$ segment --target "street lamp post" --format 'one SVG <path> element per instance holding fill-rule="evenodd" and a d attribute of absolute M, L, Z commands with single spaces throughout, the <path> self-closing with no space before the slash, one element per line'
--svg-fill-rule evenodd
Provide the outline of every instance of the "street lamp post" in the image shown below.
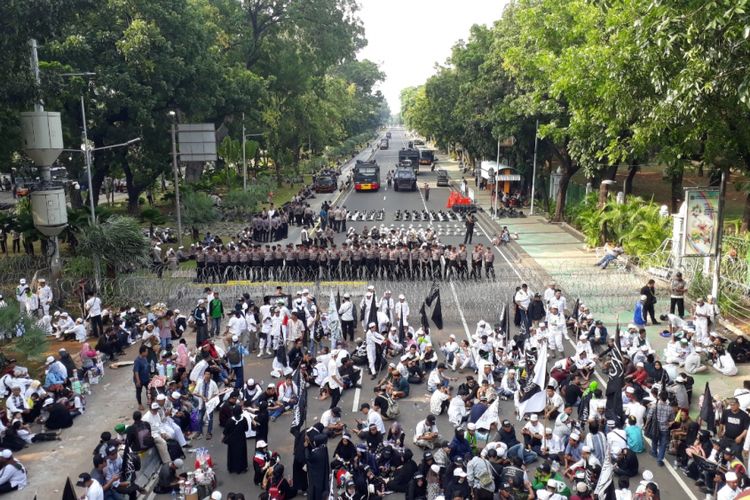
<path fill-rule="evenodd" d="M 533 215 L 534 214 L 535 190 L 536 178 L 537 158 L 538 136 L 539 121 L 537 118 L 536 123 L 536 127 L 534 147 L 532 179 L 531 201 L 530 210 L 530 214 Z"/>
<path fill-rule="evenodd" d="M 182 246 L 182 232 L 181 209 L 180 205 L 179 182 L 178 159 L 176 133 L 176 120 L 177 116 L 175 111 L 169 111 L 169 115 L 172 119 L 171 131 L 172 149 L 172 163 L 175 187 L 175 192 L 176 212 L 178 231 L 178 244 Z"/>
<path fill-rule="evenodd" d="M 246 134 L 245 130 L 246 131 L 244 123 L 244 112 L 242 115 L 242 140 L 241 144 L 242 150 L 243 177 L 243 191 L 247 191 L 247 173 L 246 150 L 246 141 L 247 137 L 254 137 L 261 136 L 265 135 L 265 132 L 250 134 Z"/>
<path fill-rule="evenodd" d="M 500 150 L 500 140 L 498 137 L 497 144 L 496 171 L 495 177 L 494 190 L 494 201 L 493 206 L 494 212 L 494 216 L 497 217 L 498 203 L 498 183 L 499 185 L 498 179 L 500 172 L 499 166 Z"/>

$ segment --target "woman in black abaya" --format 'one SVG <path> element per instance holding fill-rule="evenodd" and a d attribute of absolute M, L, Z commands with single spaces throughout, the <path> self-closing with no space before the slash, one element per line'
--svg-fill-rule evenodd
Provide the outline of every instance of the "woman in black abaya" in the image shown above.
<path fill-rule="evenodd" d="M 253 429 L 256 433 L 256 441 L 262 440 L 268 442 L 269 420 L 269 415 L 266 401 L 260 401 L 258 411 L 253 419 Z"/>
<path fill-rule="evenodd" d="M 227 468 L 230 473 L 243 473 L 248 471 L 248 457 L 246 435 L 248 428 L 247 420 L 242 416 L 242 409 L 238 406 L 233 407 L 233 414 L 232 418 L 228 420 L 223 432 L 224 437 L 223 442 L 227 444 Z"/>

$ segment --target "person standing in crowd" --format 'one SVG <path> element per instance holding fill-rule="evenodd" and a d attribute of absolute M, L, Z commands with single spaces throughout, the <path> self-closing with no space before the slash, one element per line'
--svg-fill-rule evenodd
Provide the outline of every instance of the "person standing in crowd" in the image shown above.
<path fill-rule="evenodd" d="M 675 314 L 675 309 L 677 312 L 679 317 L 683 319 L 685 312 L 684 297 L 687 290 L 687 285 L 683 277 L 681 272 L 677 272 L 671 281 L 670 286 L 670 314 Z"/>
<path fill-rule="evenodd" d="M 221 323 L 224 313 L 223 303 L 219 297 L 219 292 L 213 292 L 213 298 L 210 300 L 208 308 L 209 314 L 211 321 L 211 329 L 210 336 L 215 337 L 221 333 Z"/>
<path fill-rule="evenodd" d="M 90 323 L 91 333 L 93 337 L 98 337 L 103 334 L 102 311 L 102 304 L 101 300 L 97 295 L 95 290 L 88 293 L 88 299 L 85 304 L 85 310 L 87 314 L 87 318 Z"/>
<path fill-rule="evenodd" d="M 149 397 L 147 388 L 149 384 L 151 376 L 151 370 L 148 358 L 148 347 L 145 345 L 141 345 L 139 349 L 139 354 L 134 363 L 133 368 L 133 381 L 135 386 L 136 396 L 136 400 L 138 404 L 138 408 L 141 412 L 145 410 L 142 400 L 143 389 L 146 388 L 147 392 L 147 403 L 150 398 Z"/>
<path fill-rule="evenodd" d="M 655 313 L 655 305 L 657 302 L 655 287 L 655 279 L 649 279 L 646 285 L 643 286 L 640 291 L 641 296 L 647 296 L 643 307 L 643 311 L 644 320 L 647 320 L 649 316 L 653 325 L 661 324 L 656 320 Z"/>

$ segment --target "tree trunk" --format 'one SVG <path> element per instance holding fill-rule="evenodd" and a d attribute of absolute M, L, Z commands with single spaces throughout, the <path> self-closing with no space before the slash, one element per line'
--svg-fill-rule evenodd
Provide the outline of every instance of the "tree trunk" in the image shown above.
<path fill-rule="evenodd" d="M 204 164 L 201 162 L 185 162 L 185 183 L 193 183 L 199 181 L 201 176 L 202 176 Z"/>
<path fill-rule="evenodd" d="M 616 177 L 619 167 L 618 163 L 614 165 L 608 166 L 605 170 L 602 177 L 604 179 L 611 180 L 615 181 Z"/>
<path fill-rule="evenodd" d="M 98 207 L 100 193 L 104 180 L 108 173 L 108 162 L 105 161 L 105 153 L 94 156 L 94 162 L 92 176 L 92 186 L 94 203 L 95 207 Z"/>
<path fill-rule="evenodd" d="M 553 222 L 562 222 L 564 218 L 564 213 L 566 201 L 566 195 L 570 180 L 577 169 L 575 171 L 570 167 L 565 167 L 559 182 L 559 187 L 558 198 L 556 202 L 556 207 Z"/>
<path fill-rule="evenodd" d="M 128 212 L 133 215 L 137 215 L 139 211 L 139 203 L 138 199 L 143 190 L 143 188 L 137 185 L 134 181 L 133 173 L 127 162 L 123 162 L 122 168 L 125 175 L 126 184 L 126 188 L 128 196 Z"/>
<path fill-rule="evenodd" d="M 748 192 L 745 197 L 745 201 L 744 205 L 742 218 L 741 231 L 748 231 L 750 228 L 750 192 Z"/>
<path fill-rule="evenodd" d="M 632 193 L 633 185 L 633 181 L 635 176 L 639 169 L 637 165 L 631 165 L 628 170 L 628 173 L 624 183 L 624 194 L 626 197 Z"/>
<path fill-rule="evenodd" d="M 605 182 L 600 182 L 598 196 L 598 208 L 601 209 L 606 205 L 608 193 L 609 185 Z"/>
<path fill-rule="evenodd" d="M 672 213 L 678 213 L 684 193 L 683 192 L 683 179 L 684 169 L 683 165 L 679 165 L 668 168 L 668 170 L 671 183 L 671 207 Z"/>

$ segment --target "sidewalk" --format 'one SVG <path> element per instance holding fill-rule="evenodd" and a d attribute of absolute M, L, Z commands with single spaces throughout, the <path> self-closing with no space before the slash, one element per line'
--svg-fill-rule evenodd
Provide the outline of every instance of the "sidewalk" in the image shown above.
<path fill-rule="evenodd" d="M 627 271 L 616 270 L 611 265 L 606 271 L 596 267 L 597 258 L 594 252 L 586 249 L 582 238 L 566 225 L 548 222 L 546 218 L 538 215 L 528 216 L 528 208 L 523 210 L 525 217 L 507 218 L 492 218 L 490 190 L 482 191 L 473 186 L 473 179 L 466 177 L 470 188 L 474 189 L 475 201 L 484 211 L 483 219 L 494 225 L 492 232 L 499 232 L 502 226 L 507 226 L 510 232 L 518 234 L 518 239 L 503 249 L 514 263 L 523 266 L 532 266 L 535 272 L 544 278 L 543 287 L 552 282 L 562 289 L 568 301 L 568 314 L 577 299 L 589 306 L 597 319 L 602 319 L 612 336 L 618 321 L 623 328 L 632 321 L 634 307 L 639 298 L 641 288 L 648 281 L 648 276 L 638 269 Z M 750 376 L 750 364 L 738 365 L 738 375 L 734 377 L 723 376 L 712 368 L 693 376 L 695 380 L 692 410 L 697 413 L 698 395 L 703 393 L 706 381 L 710 380 L 713 397 L 723 398 L 731 396 L 736 388 L 741 387 L 741 381 Z M 663 358 L 663 351 L 668 341 L 659 335 L 664 325 L 647 326 L 648 339 L 660 358 Z M 656 316 L 668 312 L 669 296 L 667 286 L 657 281 L 657 297 Z M 456 162 L 441 159 L 439 168 L 445 169 L 457 184 L 463 177 Z M 533 291 L 542 293 L 544 288 Z"/>

